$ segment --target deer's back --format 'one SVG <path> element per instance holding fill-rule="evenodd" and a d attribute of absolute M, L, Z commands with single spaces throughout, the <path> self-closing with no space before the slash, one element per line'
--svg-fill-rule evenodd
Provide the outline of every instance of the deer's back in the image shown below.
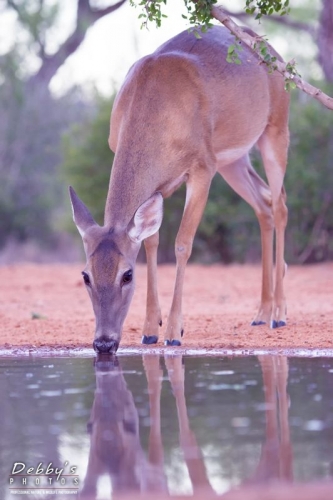
<path fill-rule="evenodd" d="M 268 124 L 287 128 L 288 112 L 288 96 L 284 90 L 283 78 L 278 73 L 270 74 L 249 48 L 244 47 L 240 53 L 241 65 L 226 62 L 228 47 L 236 41 L 225 28 L 215 26 L 197 40 L 193 33 L 183 32 L 167 42 L 152 54 L 141 59 L 131 68 L 116 99 L 112 113 L 109 143 L 116 156 L 111 178 L 110 189 L 119 190 L 120 185 L 124 198 L 128 199 L 127 186 L 139 185 L 133 190 L 142 201 L 150 196 L 153 191 L 160 191 L 165 196 L 169 196 L 185 178 L 189 169 L 201 166 L 215 173 L 218 159 L 220 167 L 236 160 L 248 152 L 264 132 Z M 111 212 L 115 209 L 110 201 L 108 208 Z M 139 200 L 133 199 L 133 206 L 139 204 Z"/>
<path fill-rule="evenodd" d="M 270 74 L 247 46 L 239 54 L 242 64 L 233 64 L 226 61 L 228 47 L 236 40 L 224 27 L 214 26 L 198 40 L 193 33 L 184 31 L 164 44 L 151 55 L 141 59 L 130 70 L 115 103 L 111 125 L 110 146 L 116 149 L 120 121 L 127 121 L 126 126 L 133 127 L 133 123 L 144 123 L 154 131 L 157 125 L 163 124 L 163 128 L 172 128 L 179 139 L 184 138 L 184 131 L 193 120 L 203 122 L 206 132 L 209 128 L 216 136 L 214 141 L 218 150 L 233 141 L 234 132 L 240 133 L 246 142 L 260 135 L 269 121 L 282 110 L 282 114 L 288 115 L 288 97 L 284 89 L 283 78 L 277 73 Z"/>

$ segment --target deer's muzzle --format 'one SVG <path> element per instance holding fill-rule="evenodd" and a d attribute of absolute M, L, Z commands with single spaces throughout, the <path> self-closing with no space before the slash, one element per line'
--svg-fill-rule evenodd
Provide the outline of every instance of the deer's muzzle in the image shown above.
<path fill-rule="evenodd" d="M 119 342 L 114 339 L 106 337 L 99 337 L 94 340 L 93 345 L 94 350 L 98 353 L 116 353 L 117 350 L 119 346 Z"/>

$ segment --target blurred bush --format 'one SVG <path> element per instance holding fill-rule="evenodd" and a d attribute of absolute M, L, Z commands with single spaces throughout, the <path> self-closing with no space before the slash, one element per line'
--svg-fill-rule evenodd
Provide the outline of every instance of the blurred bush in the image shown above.
<path fill-rule="evenodd" d="M 0 124 L 0 248 L 10 241 L 22 242 L 33 240 L 43 245 L 53 245 L 55 238 L 53 221 L 61 209 L 63 198 L 63 190 L 58 167 L 62 161 L 61 144 L 61 136 L 71 123 L 82 120 L 84 106 L 78 102 L 78 97 L 74 91 L 64 97 L 55 99 L 46 88 L 30 86 L 20 73 L 20 68 L 24 61 L 14 49 L 0 58 L 0 113 L 1 117 Z"/>
<path fill-rule="evenodd" d="M 110 98 L 106 98 L 100 95 L 96 94 L 95 110 L 89 122 L 75 123 L 63 137 L 63 150 L 64 158 L 62 166 L 63 177 L 66 183 L 73 186 L 79 196 L 89 208 L 94 218 L 99 224 L 103 224 L 105 204 L 109 181 L 114 155 L 110 149 L 108 143 L 110 117 L 114 96 Z M 68 229 L 76 234 L 77 230 L 72 220 L 65 225 Z"/>
<path fill-rule="evenodd" d="M 291 139 L 288 168 L 286 178 L 286 187 L 288 196 L 289 218 L 287 237 L 287 256 L 290 261 L 305 262 L 317 262 L 333 258 L 333 116 L 331 111 L 323 107 L 316 101 L 300 93 L 295 93 L 292 100 L 290 120 Z M 320 82 L 321 88 L 332 96 L 333 87 Z"/>

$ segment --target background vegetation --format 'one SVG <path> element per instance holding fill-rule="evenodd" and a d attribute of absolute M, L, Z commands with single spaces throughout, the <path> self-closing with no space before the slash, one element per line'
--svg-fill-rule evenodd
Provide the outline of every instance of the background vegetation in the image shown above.
<path fill-rule="evenodd" d="M 59 2 L 46 3 L 41 0 L 7 0 L 7 9 L 14 9 L 39 62 L 38 71 L 28 73 L 24 64 L 26 44 L 15 43 L 0 60 L 0 249 L 13 242 L 33 241 L 42 248 L 56 248 L 63 232 L 69 230 L 76 234 L 67 197 L 67 185 L 72 184 L 100 223 L 103 221 L 103 212 L 113 155 L 108 147 L 109 119 L 114 96 L 103 97 L 96 93 L 88 99 L 79 89 L 73 89 L 63 97 L 57 99 L 49 90 L 49 84 L 56 71 L 83 40 L 88 26 L 99 18 L 112 12 L 112 7 L 92 8 L 88 0 L 78 0 L 77 25 L 72 35 L 52 55 L 48 51 L 48 35 L 55 22 Z M 289 211 L 286 254 L 288 262 L 317 262 L 333 258 L 333 125 L 332 112 L 304 95 L 293 91 L 290 126 L 291 142 L 286 182 Z M 259 227 L 252 211 L 226 184 L 220 177 L 216 176 L 213 182 L 207 207 L 196 237 L 192 259 L 207 262 L 258 261 L 260 257 Z M 333 57 L 323 57 L 323 51 L 333 55 L 333 38 L 325 35 L 333 32 L 333 1 L 323 0 L 319 2 L 304 2 L 304 7 L 292 8 L 290 17 L 283 16 L 284 30 L 288 29 L 292 40 L 293 32 L 302 33 L 311 38 L 317 48 L 316 65 L 313 58 L 307 59 L 303 48 L 301 62 L 312 68 L 317 79 L 314 83 L 333 95 Z M 173 261 L 173 243 L 183 209 L 185 189 L 181 189 L 165 202 L 165 215 L 161 232 L 159 261 Z M 270 21 L 271 32 L 278 32 L 281 19 Z M 259 155 L 254 151 L 252 160 L 262 174 Z M 242 11 L 232 13 L 243 22 L 249 20 Z"/>

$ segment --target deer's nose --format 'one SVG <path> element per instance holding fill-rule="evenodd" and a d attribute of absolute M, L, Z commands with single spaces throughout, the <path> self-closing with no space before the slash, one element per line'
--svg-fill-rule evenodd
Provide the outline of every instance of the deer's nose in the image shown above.
<path fill-rule="evenodd" d="M 119 346 L 119 342 L 111 338 L 103 337 L 101 337 L 94 340 L 93 345 L 94 350 L 98 353 L 116 353 L 117 350 Z"/>

